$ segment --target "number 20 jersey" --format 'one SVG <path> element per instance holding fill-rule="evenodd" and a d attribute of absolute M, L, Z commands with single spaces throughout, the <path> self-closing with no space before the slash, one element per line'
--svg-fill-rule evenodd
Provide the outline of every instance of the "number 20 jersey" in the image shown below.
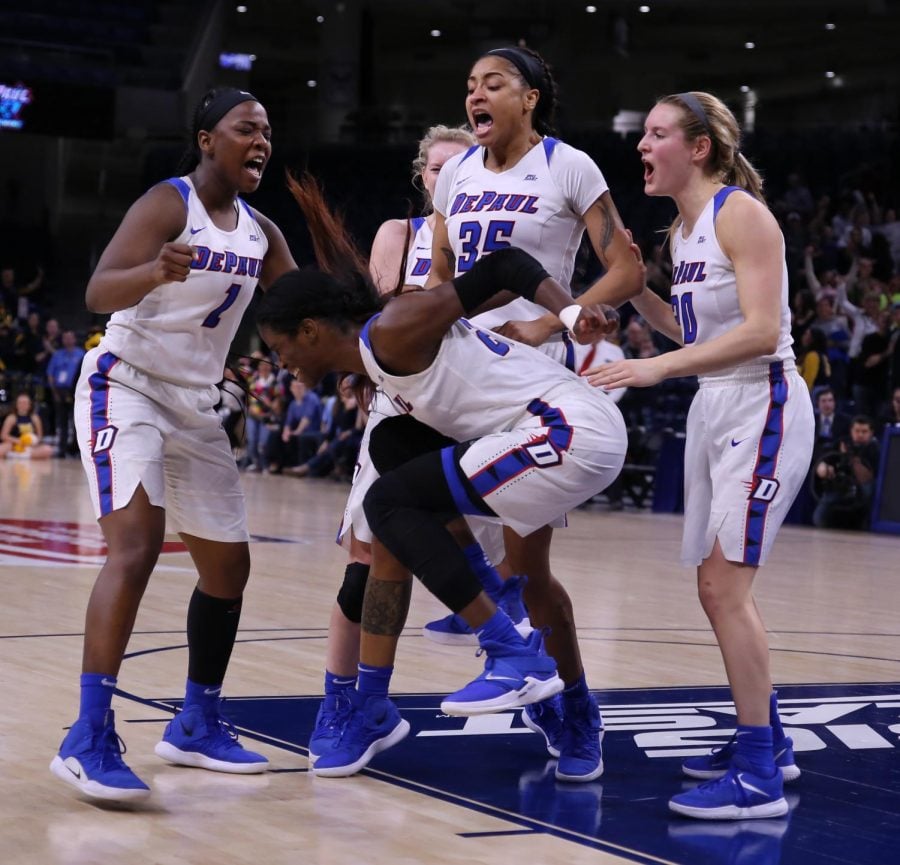
<path fill-rule="evenodd" d="M 167 179 L 179 192 L 185 202 L 186 216 L 185 228 L 173 241 L 192 245 L 197 255 L 186 281 L 165 283 L 154 288 L 134 306 L 114 313 L 107 324 L 101 347 L 142 371 L 159 379 L 190 386 L 213 385 L 221 380 L 228 351 L 243 315 L 253 296 L 268 246 L 268 241 L 251 208 L 241 199 L 237 199 L 238 220 L 234 230 L 226 231 L 216 227 L 199 198 L 189 177 Z"/>
<path fill-rule="evenodd" d="M 683 236 L 681 226 L 676 228 L 672 249 L 673 264 L 671 302 L 675 316 L 681 328 L 685 345 L 702 344 L 725 334 L 744 321 L 739 302 L 734 267 L 718 243 L 715 226 L 717 214 L 730 193 L 749 194 L 741 187 L 723 187 L 711 198 L 701 213 L 689 236 Z M 778 344 L 774 354 L 755 358 L 739 366 L 764 364 L 794 359 L 791 334 L 787 268 L 783 263 L 781 283 L 781 326 Z M 712 378 L 732 375 L 734 367 L 703 375 Z"/>
<path fill-rule="evenodd" d="M 553 138 L 545 137 L 509 169 L 498 173 L 484 166 L 485 151 L 478 145 L 448 160 L 442 168 L 435 188 L 434 207 L 444 217 L 449 240 L 456 258 L 456 276 L 468 270 L 481 255 L 510 246 L 526 251 L 536 258 L 548 272 L 566 288 L 570 287 L 575 259 L 585 228 L 582 216 L 608 188 L 601 171 L 587 154 Z M 547 313 L 543 308 L 520 297 L 501 308 L 477 316 L 476 323 L 482 327 L 493 327 L 510 320 L 532 320 Z"/>

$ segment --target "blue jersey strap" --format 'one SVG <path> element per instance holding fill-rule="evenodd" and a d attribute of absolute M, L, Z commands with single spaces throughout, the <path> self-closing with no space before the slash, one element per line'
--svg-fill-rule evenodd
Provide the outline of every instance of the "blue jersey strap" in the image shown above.
<path fill-rule="evenodd" d="M 715 223 L 716 219 L 721 208 L 724 204 L 730 194 L 736 191 L 742 192 L 750 194 L 747 190 L 742 187 L 736 186 L 726 186 L 719 190 L 714 197 L 714 203 L 713 222 Z"/>

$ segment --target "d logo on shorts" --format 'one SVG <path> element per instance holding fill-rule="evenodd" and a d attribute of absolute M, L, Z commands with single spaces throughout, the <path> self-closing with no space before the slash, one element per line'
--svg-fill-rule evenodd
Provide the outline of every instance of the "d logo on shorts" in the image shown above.
<path fill-rule="evenodd" d="M 96 431 L 94 436 L 91 453 L 94 455 L 108 451 L 112 446 L 115 440 L 117 433 L 117 427 L 110 425 Z"/>
<path fill-rule="evenodd" d="M 764 502 L 771 502 L 777 493 L 780 486 L 779 482 L 773 478 L 757 478 L 757 483 L 750 495 L 751 499 Z"/>

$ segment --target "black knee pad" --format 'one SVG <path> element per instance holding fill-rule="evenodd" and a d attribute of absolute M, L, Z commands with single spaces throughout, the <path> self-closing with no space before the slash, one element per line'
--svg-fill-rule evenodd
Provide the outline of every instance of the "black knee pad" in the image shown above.
<path fill-rule="evenodd" d="M 370 569 L 369 565 L 357 562 L 346 565 L 344 579 L 337 596 L 337 602 L 344 616 L 352 622 L 359 624 L 361 619 L 365 589 Z"/>

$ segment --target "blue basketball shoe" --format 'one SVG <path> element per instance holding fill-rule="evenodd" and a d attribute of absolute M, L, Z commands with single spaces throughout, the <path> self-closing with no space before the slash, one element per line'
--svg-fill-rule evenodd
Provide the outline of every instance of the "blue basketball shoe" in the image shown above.
<path fill-rule="evenodd" d="M 588 693 L 586 698 L 579 701 L 576 707 L 572 708 L 570 703 L 566 708 L 563 724 L 563 733 L 560 743 L 560 755 L 556 770 L 556 780 L 571 782 L 591 782 L 603 774 L 602 745 L 603 729 L 599 709 L 594 696 Z"/>
<path fill-rule="evenodd" d="M 770 779 L 732 765 L 722 777 L 704 783 L 692 790 L 675 795 L 669 801 L 670 810 L 688 817 L 711 820 L 726 819 L 730 820 L 759 819 L 783 816 L 789 812 L 788 804 L 783 795 L 783 780 L 780 771 L 775 771 Z"/>
<path fill-rule="evenodd" d="M 724 746 L 713 751 L 709 754 L 685 759 L 682 764 L 682 771 L 686 776 L 707 780 L 719 778 L 726 774 L 731 766 L 736 747 L 736 733 Z M 794 781 L 800 777 L 801 771 L 794 761 L 793 742 L 790 737 L 785 737 L 779 742 L 773 744 L 773 753 L 775 764 L 780 770 L 785 782 Z"/>
<path fill-rule="evenodd" d="M 564 729 L 563 721 L 564 713 L 562 698 L 559 693 L 546 700 L 525 706 L 522 715 L 522 720 L 525 726 L 544 737 L 548 753 L 553 757 L 558 758 Z"/>
<path fill-rule="evenodd" d="M 161 740 L 154 748 L 156 755 L 174 764 L 207 769 L 219 772 L 242 774 L 254 774 L 266 771 L 268 767 L 268 759 L 262 755 L 245 749 L 238 741 L 237 733 L 232 723 L 222 714 L 221 707 L 222 700 L 217 700 L 209 710 L 197 704 L 185 707 L 168 723 Z"/>
<path fill-rule="evenodd" d="M 442 618 L 426 623 L 423 629 L 423 636 L 435 643 L 457 646 L 462 645 L 478 645 L 477 637 L 474 632 L 460 615 L 452 613 Z"/>
<path fill-rule="evenodd" d="M 395 704 L 387 697 L 370 696 L 364 699 L 358 692 L 352 691 L 349 698 L 350 708 L 346 715 L 339 735 L 328 750 L 320 754 L 312 767 L 315 776 L 332 777 L 345 777 L 355 774 L 365 767 L 375 755 L 398 743 L 407 736 L 410 730 L 410 724 L 401 717 Z"/>
<path fill-rule="evenodd" d="M 423 629 L 423 636 L 434 642 L 445 645 L 478 645 L 477 635 L 458 614 L 451 614 L 440 619 L 427 623 Z M 523 576 L 513 576 L 504 581 L 499 597 L 495 599 L 498 607 L 506 612 L 522 637 L 528 637 L 532 629 L 522 597 L 527 578 Z"/>
<path fill-rule="evenodd" d="M 69 730 L 62 743 L 59 752 L 50 765 L 51 772 L 58 778 L 73 786 L 87 796 L 97 799 L 126 802 L 146 799 L 150 794 L 150 789 L 123 761 L 121 756 L 126 750 L 114 727 L 114 711 L 104 709 L 102 718 L 97 718 L 101 723 L 95 727 L 90 717 L 79 718 Z"/>
<path fill-rule="evenodd" d="M 349 695 L 342 693 L 326 694 L 318 710 L 313 731 L 310 736 L 308 746 L 310 764 L 314 764 L 319 757 L 333 748 L 335 744 L 339 741 L 342 729 L 351 709 Z"/>
<path fill-rule="evenodd" d="M 487 654 L 484 672 L 465 687 L 444 699 L 441 704 L 441 710 L 448 715 L 470 716 L 517 708 L 549 698 L 563 689 L 563 683 L 557 673 L 555 660 L 543 652 L 541 631 L 533 630 L 521 647 L 485 640 L 478 652 Z"/>

